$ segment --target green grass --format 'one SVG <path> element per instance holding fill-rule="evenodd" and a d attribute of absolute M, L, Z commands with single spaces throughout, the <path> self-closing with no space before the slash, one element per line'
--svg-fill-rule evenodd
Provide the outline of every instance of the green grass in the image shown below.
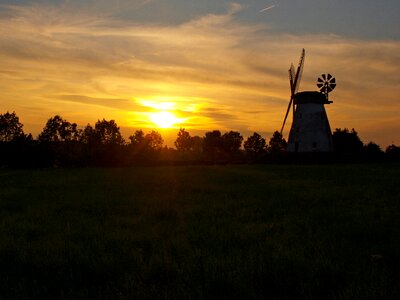
<path fill-rule="evenodd" d="M 97 169 L 0 170 L 0 299 L 250 299 L 400 299 L 400 164 L 376 165 L 306 166 L 212 166 Z"/>

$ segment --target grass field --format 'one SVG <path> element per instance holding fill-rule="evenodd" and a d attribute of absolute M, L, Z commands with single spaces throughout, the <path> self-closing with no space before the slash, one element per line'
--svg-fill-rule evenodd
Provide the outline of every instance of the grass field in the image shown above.
<path fill-rule="evenodd" d="M 86 169 L 0 170 L 0 299 L 271 299 L 400 299 L 400 164 L 377 165 L 301 166 L 273 166 L 269 165 L 157 167 L 116 169 Z"/>

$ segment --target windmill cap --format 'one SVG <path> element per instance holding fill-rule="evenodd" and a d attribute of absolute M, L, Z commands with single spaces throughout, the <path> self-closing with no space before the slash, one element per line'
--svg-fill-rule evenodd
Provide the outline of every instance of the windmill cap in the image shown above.
<path fill-rule="evenodd" d="M 328 101 L 325 95 L 325 94 L 315 91 L 303 91 L 305 92 L 300 92 L 295 94 L 295 104 L 313 103 L 320 104 L 328 104 L 332 103 L 332 101 Z"/>

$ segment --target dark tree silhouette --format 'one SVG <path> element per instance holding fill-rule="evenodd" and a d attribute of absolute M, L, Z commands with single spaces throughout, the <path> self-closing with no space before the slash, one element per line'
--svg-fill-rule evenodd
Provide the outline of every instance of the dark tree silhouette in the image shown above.
<path fill-rule="evenodd" d="M 95 130 L 95 135 L 98 139 L 101 144 L 108 145 L 123 145 L 125 142 L 120 132 L 120 128 L 119 128 L 114 120 L 106 121 L 108 120 L 102 119 L 104 120 L 99 120 L 96 122 L 94 130 Z"/>
<path fill-rule="evenodd" d="M 252 160 L 258 160 L 266 151 L 266 140 L 259 135 L 258 133 L 254 132 L 253 135 L 248 137 L 244 143 L 244 148 L 248 157 Z"/>
<path fill-rule="evenodd" d="M 367 160 L 377 161 L 382 159 L 384 154 L 384 153 L 378 144 L 377 144 L 373 142 L 370 142 L 366 145 L 364 145 L 363 150 L 364 155 Z"/>
<path fill-rule="evenodd" d="M 389 161 L 400 161 L 400 147 L 397 146 L 393 144 L 391 145 L 390 145 L 386 148 L 385 153 L 386 156 Z"/>
<path fill-rule="evenodd" d="M 174 143 L 175 146 L 178 151 L 184 155 L 192 149 L 193 141 L 193 140 L 189 133 L 184 128 L 180 128 L 179 132 L 178 133 L 177 138 Z"/>
<path fill-rule="evenodd" d="M 213 130 L 215 131 L 206 132 L 205 135 L 203 142 L 203 152 L 205 156 L 206 159 L 209 160 L 215 161 L 220 158 L 222 139 L 221 132 L 218 130 Z"/>
<path fill-rule="evenodd" d="M 25 167 L 37 165 L 39 161 L 36 157 L 36 146 L 31 134 L 25 135 L 23 131 L 23 126 L 15 112 L 11 113 L 7 112 L 0 115 L 0 166 Z"/>
<path fill-rule="evenodd" d="M 358 134 L 353 128 L 350 132 L 347 128 L 342 129 L 336 128 L 332 136 L 335 152 L 341 155 L 353 156 L 361 154 L 363 150 L 363 143 L 358 136 Z"/>
<path fill-rule="evenodd" d="M 194 136 L 190 139 L 192 140 L 191 153 L 191 158 L 194 160 L 201 160 L 203 153 L 203 138 L 199 136 Z"/>
<path fill-rule="evenodd" d="M 139 147 L 139 146 L 144 144 L 145 136 L 143 131 L 141 130 L 136 130 L 134 134 L 134 135 L 129 136 L 130 144 L 131 146 L 135 147 Z"/>
<path fill-rule="evenodd" d="M 77 123 L 71 123 L 63 119 L 58 114 L 48 120 L 43 130 L 38 137 L 39 141 L 44 142 L 54 142 L 73 141 L 77 141 L 79 138 L 79 132 L 77 128 Z"/>
<path fill-rule="evenodd" d="M 163 140 L 161 134 L 156 131 L 153 131 L 145 135 L 142 130 L 136 130 L 134 134 L 129 137 L 130 142 L 127 147 L 128 155 L 127 164 L 131 165 L 140 164 L 146 164 L 153 163 L 159 160 L 160 154 L 163 147 Z M 166 151 L 169 149 L 164 149 L 164 157 L 170 157 L 170 151 Z"/>
<path fill-rule="evenodd" d="M 163 139 L 161 135 L 161 134 L 154 130 L 144 136 L 144 141 L 146 144 L 148 150 L 151 150 L 156 151 L 161 150 L 161 149 L 163 145 Z"/>
<path fill-rule="evenodd" d="M 95 147 L 89 145 L 89 149 L 93 154 L 93 160 L 95 165 L 108 166 L 117 166 L 122 164 L 124 160 L 124 146 L 125 142 L 120 132 L 120 129 L 117 124 L 114 120 L 108 121 L 104 119 L 96 122 L 94 129 Z"/>
<path fill-rule="evenodd" d="M 94 144 L 97 142 L 99 142 L 99 140 L 93 127 L 89 124 L 87 124 L 87 125 L 80 133 L 79 141 L 84 144 Z"/>
<path fill-rule="evenodd" d="M 233 131 L 229 131 L 228 133 L 224 133 L 221 138 L 221 147 L 225 153 L 229 155 L 233 155 L 237 153 L 239 150 L 242 144 L 243 138 L 240 134 L 239 132 Z"/>
<path fill-rule="evenodd" d="M 268 144 L 267 151 L 272 154 L 276 154 L 283 153 L 286 151 L 287 143 L 285 139 L 284 139 L 282 135 L 279 131 L 275 131 L 270 139 Z"/>
<path fill-rule="evenodd" d="M 80 136 L 80 132 L 77 128 L 77 124 L 68 122 L 58 115 L 56 115 L 48 120 L 42 132 L 39 134 L 38 139 L 40 143 L 40 152 L 41 156 L 40 159 L 44 165 L 60 166 L 75 165 L 81 155 L 80 142 L 79 144 Z"/>
<path fill-rule="evenodd" d="M 7 112 L 3 114 L 0 114 L 0 142 L 8 142 L 26 137 L 23 131 L 23 125 L 19 120 L 19 119 L 15 112 L 11 113 Z"/>

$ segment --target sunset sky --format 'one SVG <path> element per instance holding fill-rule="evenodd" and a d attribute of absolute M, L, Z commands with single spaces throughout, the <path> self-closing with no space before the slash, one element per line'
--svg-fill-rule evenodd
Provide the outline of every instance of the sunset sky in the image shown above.
<path fill-rule="evenodd" d="M 247 1 L 197 0 L 120 0 L 0 1 L 0 113 L 15 111 L 24 125 L 25 132 L 37 136 L 48 119 L 57 114 L 81 126 L 94 123 L 99 119 L 115 119 L 126 137 L 138 129 L 160 131 L 171 147 L 179 127 L 184 127 L 193 135 L 203 135 L 206 130 L 218 129 L 222 131 L 238 130 L 246 137 L 255 131 L 269 139 L 273 131 L 280 129 L 290 97 L 288 70 L 291 62 L 297 65 L 302 48 L 307 50 L 300 90 L 316 90 L 316 79 L 323 73 L 329 72 L 337 78 L 338 86 L 329 96 L 335 103 L 325 106 L 332 128 L 355 128 L 364 142 L 374 141 L 384 148 L 390 144 L 400 144 L 400 0 L 372 1 L 368 0 L 336 1 L 317 0 Z"/>

